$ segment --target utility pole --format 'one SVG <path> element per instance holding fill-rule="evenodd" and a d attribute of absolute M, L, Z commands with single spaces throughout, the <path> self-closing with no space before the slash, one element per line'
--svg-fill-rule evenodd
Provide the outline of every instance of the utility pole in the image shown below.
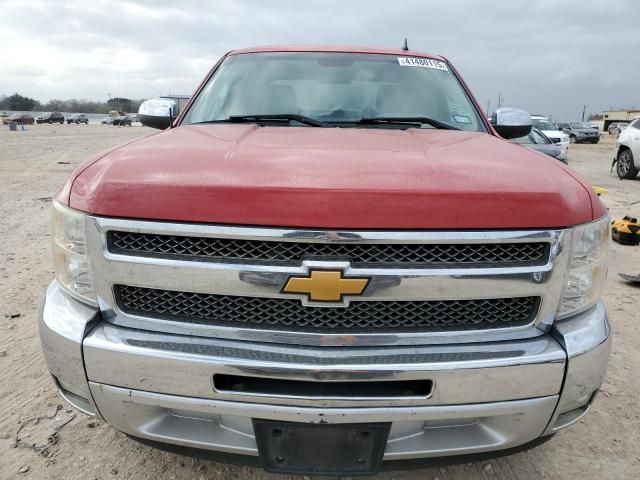
<path fill-rule="evenodd" d="M 491 102 L 489 99 L 487 102 L 486 113 L 488 117 L 490 114 L 490 106 Z"/>
<path fill-rule="evenodd" d="M 498 97 L 498 107 L 496 108 L 501 108 L 502 104 L 502 94 L 500 93 Z"/>
<path fill-rule="evenodd" d="M 583 105 L 582 118 L 583 123 L 585 119 L 585 116 L 587 105 Z"/>

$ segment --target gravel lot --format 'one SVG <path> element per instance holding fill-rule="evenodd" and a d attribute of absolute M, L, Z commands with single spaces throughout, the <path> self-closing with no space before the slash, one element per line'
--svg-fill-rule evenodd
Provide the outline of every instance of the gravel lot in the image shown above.
<path fill-rule="evenodd" d="M 37 327 L 37 311 L 46 286 L 53 276 L 49 250 L 49 201 L 76 165 L 86 157 L 110 146 L 154 132 L 144 127 L 129 127 L 40 125 L 23 132 L 9 132 L 7 127 L 0 128 L 0 236 L 0 396 L 0 478 L 130 479 L 155 478 L 181 479 L 286 478 L 266 474 L 258 470 L 225 465 L 168 454 L 140 445 L 108 426 L 96 422 L 67 408 L 56 394 L 41 355 Z M 540 478 L 623 479 L 640 478 L 640 384 L 632 375 L 640 369 L 638 318 L 636 308 L 640 306 L 639 288 L 622 282 L 618 272 L 640 273 L 640 250 L 613 244 L 610 270 L 606 291 L 610 315 L 615 331 L 613 353 L 605 384 L 594 409 L 583 421 L 534 450 L 492 461 L 447 467 L 380 474 L 377 478 L 388 479 L 519 479 Z M 594 184 L 610 190 L 603 198 L 613 215 L 640 214 L 640 196 L 640 180 L 620 182 L 610 169 L 614 141 L 606 135 L 600 145 L 572 145 L 569 164 Z M 42 454 L 29 447 L 46 445 L 48 436 L 59 426 L 69 420 L 59 433 L 58 441 Z M 23 445 L 14 449 L 15 434 L 22 424 Z M 55 415 L 35 422 L 29 419 Z"/>

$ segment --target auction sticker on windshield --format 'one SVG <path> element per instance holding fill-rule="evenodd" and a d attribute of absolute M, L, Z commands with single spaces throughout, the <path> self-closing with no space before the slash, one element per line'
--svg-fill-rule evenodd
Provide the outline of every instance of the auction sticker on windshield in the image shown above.
<path fill-rule="evenodd" d="M 448 71 L 448 67 L 445 63 L 440 61 L 427 58 L 407 57 L 398 57 L 398 61 L 401 66 L 409 66 L 416 67 L 429 68 L 436 69 L 444 71 Z"/>

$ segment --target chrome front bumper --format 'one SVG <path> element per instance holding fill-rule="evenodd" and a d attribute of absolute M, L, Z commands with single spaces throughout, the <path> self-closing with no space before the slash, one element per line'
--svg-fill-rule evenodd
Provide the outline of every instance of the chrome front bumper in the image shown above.
<path fill-rule="evenodd" d="M 474 344 L 382 347 L 337 347 L 289 346 L 145 332 L 103 322 L 99 312 L 64 296 L 54 281 L 49 288 L 40 319 L 41 338 L 47 364 L 64 398 L 84 412 L 102 417 L 115 428 L 137 437 L 184 446 L 249 455 L 258 455 L 251 418 L 314 423 L 347 423 L 392 422 L 391 431 L 384 458 L 390 460 L 485 452 L 519 446 L 571 424 L 587 412 L 604 376 L 611 343 L 610 328 L 602 302 L 587 312 L 555 324 L 550 334 L 528 339 Z M 241 391 L 215 391 L 212 375 L 221 374 L 316 382 L 356 382 L 429 379 L 434 385 L 430 396 L 393 398 L 369 397 L 319 397 L 298 395 L 253 394 Z"/>

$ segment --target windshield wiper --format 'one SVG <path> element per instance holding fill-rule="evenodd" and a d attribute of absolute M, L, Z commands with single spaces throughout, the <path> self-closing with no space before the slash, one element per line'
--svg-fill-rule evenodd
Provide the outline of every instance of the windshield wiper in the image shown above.
<path fill-rule="evenodd" d="M 368 118 L 364 117 L 354 123 L 361 124 L 397 123 L 400 124 L 405 123 L 421 125 L 426 124 L 438 129 L 455 130 L 460 130 L 460 129 L 449 124 L 427 117 L 372 117 Z"/>
<path fill-rule="evenodd" d="M 319 127 L 328 127 L 328 124 L 303 115 L 282 113 L 284 114 L 267 114 L 245 115 L 233 115 L 222 121 L 227 121 L 231 123 L 241 123 L 245 122 L 252 123 L 258 121 L 274 121 L 293 120 L 310 126 Z"/>

